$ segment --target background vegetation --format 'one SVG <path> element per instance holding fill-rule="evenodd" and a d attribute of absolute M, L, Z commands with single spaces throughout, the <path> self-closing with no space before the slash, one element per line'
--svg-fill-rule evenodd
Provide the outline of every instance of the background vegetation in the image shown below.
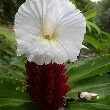
<path fill-rule="evenodd" d="M 103 0 L 97 3 L 97 4 L 92 2 L 89 0 L 69 0 L 76 5 L 76 7 L 80 9 L 86 18 L 87 22 L 87 32 L 85 35 L 83 44 L 89 49 L 81 49 L 81 52 L 78 58 L 79 60 L 73 63 L 66 63 L 67 72 L 65 73 L 67 74 L 69 78 L 68 83 L 71 87 L 71 91 L 67 94 L 68 97 L 72 97 L 76 99 L 76 101 L 72 103 L 67 104 L 67 110 L 110 110 L 110 33 L 109 35 L 110 30 L 109 25 L 110 27 L 110 0 Z M 16 53 L 16 43 L 13 30 L 12 30 L 14 19 L 15 13 L 17 12 L 18 8 L 25 0 L 0 0 L 0 110 L 36 110 L 36 109 L 35 105 L 31 103 L 29 96 L 24 92 L 25 86 L 25 66 L 26 60 L 25 56 L 17 56 Z M 78 98 L 78 92 L 80 91 L 84 91 L 93 92 L 99 94 L 100 98 L 99 100 L 84 101 Z"/>
<path fill-rule="evenodd" d="M 13 23 L 15 14 L 17 11 L 20 5 L 24 2 L 26 1 L 24 0 L 0 0 L 0 18 L 4 21 L 5 21 L 5 22 L 2 22 L 5 23 L 6 22 L 7 24 L 6 20 L 7 21 Z"/>

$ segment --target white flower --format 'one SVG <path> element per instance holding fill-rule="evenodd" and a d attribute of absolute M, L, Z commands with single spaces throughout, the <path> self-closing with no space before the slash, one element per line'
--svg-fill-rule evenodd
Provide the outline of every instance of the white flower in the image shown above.
<path fill-rule="evenodd" d="M 99 99 L 99 95 L 95 93 L 83 92 L 80 93 L 80 98 L 82 99 L 91 100 L 93 98 Z"/>
<path fill-rule="evenodd" d="M 15 17 L 15 22 L 14 29 L 18 46 L 17 47 L 17 54 L 19 55 L 26 54 L 28 60 L 34 62 L 38 64 L 43 64 L 43 63 L 47 64 L 51 62 L 55 62 L 59 64 L 61 64 L 68 60 L 68 59 L 72 62 L 76 60 L 82 46 L 83 37 L 86 31 L 86 21 L 84 17 L 76 7 L 67 0 L 25 0 L 27 1 L 23 4 L 22 4 L 17 13 Z"/>

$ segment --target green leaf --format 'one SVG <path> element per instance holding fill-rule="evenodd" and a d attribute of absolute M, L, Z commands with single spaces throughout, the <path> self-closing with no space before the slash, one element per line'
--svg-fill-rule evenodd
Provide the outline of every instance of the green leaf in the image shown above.
<path fill-rule="evenodd" d="M 70 92 L 67 93 L 67 97 L 72 97 L 76 99 L 76 101 L 72 103 L 69 103 L 67 107 L 67 110 L 74 110 L 72 109 L 77 110 L 110 110 L 110 74 L 107 73 L 103 74 L 99 74 L 98 76 L 99 71 L 95 71 L 98 73 L 93 76 L 92 77 L 93 73 L 91 76 L 91 72 L 88 73 L 90 74 L 88 78 L 83 78 L 76 81 L 75 82 L 73 77 L 73 80 L 74 81 L 69 81 L 70 87 L 72 88 Z M 83 92 L 86 91 L 91 93 L 95 93 L 99 95 L 100 97 L 100 99 L 96 100 L 98 99 L 88 101 L 79 99 L 78 96 L 78 92 Z M 81 64 L 82 65 L 85 65 L 86 69 L 86 70 L 91 69 L 86 65 L 85 64 L 86 62 L 80 64 L 79 62 L 75 64 L 75 67 L 78 67 L 80 69 Z M 103 71 L 102 73 L 107 71 L 105 68 L 105 71 L 101 70 Z M 100 65 L 96 64 L 96 66 L 98 65 L 100 69 Z M 110 71 L 110 66 L 109 68 L 109 73 Z M 69 75 L 69 78 L 73 76 L 71 76 Z M 75 75 L 73 71 L 74 77 L 76 74 Z M 104 57 L 103 61 L 105 59 Z M 110 60 L 108 61 L 109 63 L 110 61 Z M 69 65 L 68 66 L 69 68 Z M 71 68 L 71 65 L 70 66 Z M 79 64 L 79 67 L 78 66 Z M 86 74 L 86 71 L 85 72 Z"/>
<path fill-rule="evenodd" d="M 78 92 L 82 91 L 86 91 L 99 94 L 100 98 L 101 99 L 105 97 L 106 95 L 110 95 L 110 82 L 109 78 L 110 80 L 110 75 L 106 73 L 106 74 L 94 76 L 87 78 L 86 78 L 82 80 L 76 81 L 78 82 L 73 82 L 70 84 L 72 89 L 71 90 L 68 94 L 68 96 L 73 97 L 77 99 L 78 97 Z M 106 102 L 109 103 L 110 105 L 110 102 Z"/>
<path fill-rule="evenodd" d="M 87 21 L 89 19 L 95 17 L 97 12 L 96 9 L 94 9 L 89 11 L 88 11 L 84 13 L 84 15 L 86 18 Z"/>
<path fill-rule="evenodd" d="M 4 78 L 1 74 L 0 77 L 0 110 L 39 110 L 37 109 L 36 109 L 35 105 L 31 103 L 30 97 L 24 92 L 25 87 L 24 82 L 20 79 L 11 79 L 13 78 L 6 76 L 8 77 L 4 76 Z"/>
<path fill-rule="evenodd" d="M 90 24 L 87 23 L 86 25 L 90 33 L 91 33 L 91 29 L 92 31 Z"/>
<path fill-rule="evenodd" d="M 100 102 L 102 101 L 103 99 L 105 103 L 107 99 L 107 102 L 110 102 L 110 95 L 106 97 L 97 101 L 97 102 L 92 101 L 90 102 L 80 102 L 72 104 L 69 104 L 68 108 L 66 109 L 69 110 L 110 110 L 110 103 L 108 104 L 104 104 Z"/>
<path fill-rule="evenodd" d="M 92 36 L 85 34 L 84 38 L 84 42 L 85 42 L 89 43 L 97 49 L 100 49 L 101 45 L 100 45 L 99 41 L 92 37 Z"/>
<path fill-rule="evenodd" d="M 89 21 L 87 21 L 87 24 L 93 27 L 98 33 L 99 34 L 101 34 L 101 30 L 100 29 L 96 24 Z"/>
<path fill-rule="evenodd" d="M 0 110 L 40 110 L 31 102 L 30 98 L 26 92 L 24 91 L 26 87 L 25 81 L 26 77 L 23 72 L 21 75 L 21 73 L 13 70 L 14 69 L 8 68 L 10 67 L 6 65 L 2 65 L 1 61 L 0 64 Z"/>
<path fill-rule="evenodd" d="M 103 34 L 108 37 L 109 41 L 110 39 L 110 33 L 102 31 L 102 35 Z"/>
<path fill-rule="evenodd" d="M 31 101 L 30 102 L 30 97 L 24 92 L 26 85 L 24 84 L 25 82 L 25 76 L 23 75 L 17 74 L 16 71 L 14 71 L 10 69 L 5 64 L 5 66 L 1 64 L 0 65 L 0 110 L 18 110 L 16 109 L 20 110 L 18 109 L 22 110 L 26 110 L 25 109 L 21 109 L 25 103 L 30 103 Z"/>
<path fill-rule="evenodd" d="M 32 103 L 26 103 L 28 102 L 22 103 L 17 103 L 19 102 L 15 103 L 9 104 L 0 105 L 0 110 L 40 110 Z"/>
<path fill-rule="evenodd" d="M 74 82 L 76 82 L 83 79 L 90 77 L 95 75 L 100 74 L 107 72 L 110 72 L 110 55 L 106 55 L 106 56 L 99 57 L 95 59 L 84 61 L 83 60 L 81 61 L 76 62 L 73 66 L 73 64 L 70 64 L 67 66 L 68 68 L 70 65 L 71 69 L 69 68 L 69 69 L 66 74 L 70 77 L 69 78 L 68 83 L 70 84 Z"/>
<path fill-rule="evenodd" d="M 0 75 L 0 100 L 3 100 L 1 99 L 5 100 L 6 99 L 8 103 L 8 101 L 9 99 L 11 103 L 11 99 L 12 100 L 23 102 L 28 102 L 29 100 L 28 94 L 27 96 L 25 92 L 24 93 L 25 85 L 22 83 L 24 82 L 17 79 L 12 79 L 8 77 L 2 77 L 4 76 L 1 77 Z"/>
<path fill-rule="evenodd" d="M 98 100 L 92 101 L 83 101 L 79 99 L 73 103 L 69 103 L 67 107 L 67 110 L 110 110 L 110 95 L 106 95 L 106 96 Z"/>

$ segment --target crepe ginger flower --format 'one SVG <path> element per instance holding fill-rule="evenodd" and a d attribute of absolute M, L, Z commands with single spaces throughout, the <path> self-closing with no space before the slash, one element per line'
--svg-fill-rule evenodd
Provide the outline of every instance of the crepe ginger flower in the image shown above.
<path fill-rule="evenodd" d="M 87 100 L 98 99 L 100 99 L 98 94 L 94 93 L 84 92 L 80 92 L 78 93 L 79 97 L 79 98 Z"/>
<path fill-rule="evenodd" d="M 26 0 L 26 2 L 20 6 L 17 13 L 15 17 L 14 29 L 16 37 L 17 43 L 17 54 L 19 55 L 26 54 L 28 61 L 37 63 L 37 64 L 41 65 L 45 63 L 45 64 L 49 64 L 50 62 L 54 63 L 55 62 L 58 64 L 62 64 L 68 60 L 72 62 L 76 60 L 82 46 L 83 38 L 84 35 L 86 31 L 86 22 L 85 18 L 81 12 L 77 9 L 76 8 L 69 0 Z"/>
<path fill-rule="evenodd" d="M 75 6 L 68 0 L 26 0 L 26 2 L 20 6 L 16 15 L 15 18 L 14 30 L 15 32 L 17 43 L 17 54 L 19 55 L 26 54 L 27 58 L 26 69 L 26 76 L 27 74 L 26 85 L 27 83 L 26 91 L 30 96 L 32 101 L 41 109 L 39 110 L 63 110 L 65 106 L 65 98 L 66 94 L 70 89 L 69 85 L 66 84 L 68 78 L 65 74 L 66 69 L 63 63 L 69 60 L 72 62 L 76 60 L 82 46 L 83 37 L 86 31 L 86 22 L 85 18 Z"/>

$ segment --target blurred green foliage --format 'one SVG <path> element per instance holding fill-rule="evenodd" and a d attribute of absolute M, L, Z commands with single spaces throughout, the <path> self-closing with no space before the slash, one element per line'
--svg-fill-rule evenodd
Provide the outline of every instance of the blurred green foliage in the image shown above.
<path fill-rule="evenodd" d="M 90 1 L 92 0 L 76 0 L 76 7 L 82 11 L 83 13 L 89 11 L 87 10 L 91 10 L 95 8 L 96 7 L 96 3 L 92 2 Z"/>
<path fill-rule="evenodd" d="M 6 22 L 7 21 L 13 23 L 15 14 L 17 11 L 20 5 L 24 2 L 26 1 L 24 0 L 0 0 L 0 17 L 4 22 L 5 24 Z"/>
<path fill-rule="evenodd" d="M 95 22 L 99 25 L 102 30 L 110 33 L 110 0 L 103 0 L 100 2 L 98 2 L 97 8 L 98 12 L 97 10 L 97 16 L 95 18 Z"/>
<path fill-rule="evenodd" d="M 20 56 L 16 56 L 16 43 L 15 39 L 14 34 L 13 32 L 10 32 L 10 30 L 0 27 L 0 72 L 3 71 L 6 73 L 6 72 L 8 73 L 9 71 L 8 70 L 12 69 L 10 70 L 13 71 L 12 74 L 13 72 L 14 74 L 14 70 L 17 74 L 21 74 L 24 73 L 24 66 L 25 60 L 25 56 L 21 56 L 20 58 Z"/>

